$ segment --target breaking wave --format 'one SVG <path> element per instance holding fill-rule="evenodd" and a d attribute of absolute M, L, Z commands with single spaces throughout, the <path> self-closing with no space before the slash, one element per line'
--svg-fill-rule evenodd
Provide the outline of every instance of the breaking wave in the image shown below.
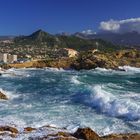
<path fill-rule="evenodd" d="M 78 78 L 77 74 L 76 76 L 72 76 L 71 78 L 71 82 L 78 85 L 81 83 L 78 79 Z"/>
<path fill-rule="evenodd" d="M 119 69 L 126 70 L 124 71 L 129 72 L 140 73 L 140 68 L 133 67 L 129 66 L 120 66 Z"/>
<path fill-rule="evenodd" d="M 60 72 L 64 72 L 65 70 L 62 68 L 54 68 L 46 67 L 45 70 L 48 71 Z"/>
<path fill-rule="evenodd" d="M 122 118 L 129 121 L 136 121 L 140 119 L 140 106 L 136 103 L 135 103 L 130 100 L 123 98 L 122 99 L 118 96 L 116 96 L 104 90 L 102 86 L 97 85 L 93 87 L 90 87 L 91 92 L 88 97 L 87 95 L 86 98 L 84 101 L 84 103 L 93 108 L 98 112 L 101 113 L 103 113 L 110 116 L 115 117 Z"/>
<path fill-rule="evenodd" d="M 0 92 L 1 92 L 7 96 L 9 100 L 11 100 L 15 98 L 17 98 L 21 95 L 15 94 L 12 92 L 4 90 L 1 88 L 0 87 Z"/>

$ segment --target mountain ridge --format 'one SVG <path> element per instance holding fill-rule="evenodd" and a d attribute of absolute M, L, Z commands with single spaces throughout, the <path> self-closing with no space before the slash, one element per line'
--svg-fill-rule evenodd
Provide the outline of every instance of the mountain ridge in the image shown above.
<path fill-rule="evenodd" d="M 78 32 L 73 35 L 80 37 L 80 38 L 89 39 L 102 39 L 106 41 L 108 41 L 114 44 L 118 45 L 133 46 L 140 46 L 140 33 L 139 33 L 135 31 L 131 32 L 121 33 L 109 33 L 111 32 L 102 33 L 92 34 L 90 35 L 79 32 Z"/>
<path fill-rule="evenodd" d="M 103 51 L 107 50 L 120 49 L 120 46 L 114 45 L 111 43 L 107 41 L 105 41 L 101 39 L 87 39 L 78 37 L 74 35 L 68 35 L 70 36 L 64 35 L 53 35 L 41 30 L 39 30 L 27 36 L 21 36 L 14 38 L 15 46 L 21 45 L 25 46 L 28 45 L 41 46 L 39 47 L 44 46 L 54 48 L 70 48 L 78 50 L 85 50 L 94 49 L 105 50 Z"/>

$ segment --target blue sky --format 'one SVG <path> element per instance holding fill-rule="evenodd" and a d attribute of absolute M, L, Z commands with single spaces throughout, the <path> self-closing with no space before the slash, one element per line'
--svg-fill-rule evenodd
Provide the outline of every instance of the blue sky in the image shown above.
<path fill-rule="evenodd" d="M 118 20 L 116 21 L 123 20 L 132 18 L 136 18 L 140 17 L 140 0 L 0 0 L 0 35 L 14 35 L 29 34 L 38 29 L 42 29 L 47 31 L 51 33 L 58 33 L 63 31 L 65 32 L 69 32 L 71 33 L 88 29 L 93 29 L 94 31 L 98 31 L 101 22 L 105 21 L 109 21 L 111 19 Z"/>

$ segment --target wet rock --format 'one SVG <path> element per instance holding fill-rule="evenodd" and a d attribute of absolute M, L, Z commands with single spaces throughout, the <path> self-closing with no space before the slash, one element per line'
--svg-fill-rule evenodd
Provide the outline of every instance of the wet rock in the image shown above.
<path fill-rule="evenodd" d="M 8 137 L 16 138 L 17 136 L 17 135 L 13 133 L 3 132 L 1 134 L 0 132 L 0 136 L 4 137 L 5 136 L 10 136 Z M 1 140 L 1 139 L 0 138 L 0 140 Z"/>
<path fill-rule="evenodd" d="M 29 127 L 25 127 L 27 128 L 24 128 L 24 132 L 27 133 L 29 133 L 37 129 L 35 128 Z"/>
<path fill-rule="evenodd" d="M 49 134 L 45 136 L 41 137 L 31 138 L 28 139 L 30 140 L 78 140 L 78 139 L 74 137 L 69 133 L 63 132 L 59 132 L 56 134 Z"/>
<path fill-rule="evenodd" d="M 17 129 L 13 127 L 7 126 L 0 126 L 0 131 L 3 132 L 7 131 L 12 133 L 17 134 L 19 133 Z"/>
<path fill-rule="evenodd" d="M 105 136 L 102 137 L 101 140 L 140 140 L 140 134 L 134 133 L 136 134 L 112 134 Z"/>
<path fill-rule="evenodd" d="M 0 99 L 7 100 L 8 100 L 8 97 L 0 91 Z"/>
<path fill-rule="evenodd" d="M 100 140 L 100 138 L 97 133 L 95 133 L 92 129 L 88 128 L 78 128 L 78 130 L 72 135 L 78 139 L 89 140 Z"/>

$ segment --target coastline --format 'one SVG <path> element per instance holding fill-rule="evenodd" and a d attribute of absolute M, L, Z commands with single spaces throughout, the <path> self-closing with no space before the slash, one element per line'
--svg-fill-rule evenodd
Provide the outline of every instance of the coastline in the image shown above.
<path fill-rule="evenodd" d="M 123 66 L 128 66 L 140 68 L 140 51 L 132 50 L 121 50 L 121 51 L 109 53 L 97 52 L 94 53 L 91 51 L 84 52 L 75 57 L 70 57 L 55 59 L 34 60 L 32 61 L 20 63 L 6 64 L 2 65 L 1 67 L 5 69 L 14 68 L 46 68 L 44 67 L 56 68 L 60 69 L 61 68 L 66 69 L 83 70 L 87 70 L 94 69 L 98 67 L 107 69 L 120 70 L 122 70 L 118 67 Z"/>
<path fill-rule="evenodd" d="M 95 131 L 89 128 L 79 128 L 76 130 L 71 131 L 65 128 L 59 128 L 55 126 L 43 125 L 45 126 L 39 127 L 29 127 L 31 126 L 23 127 L 17 126 L 13 124 L 0 124 L 0 139 L 5 140 L 24 140 L 22 139 L 29 140 L 139 140 L 140 138 L 140 134 L 139 132 L 137 133 L 132 132 L 128 133 L 112 133 L 105 135 L 97 135 L 99 134 Z M 128 67 L 124 67 L 124 69 L 128 69 Z M 123 69 L 123 67 L 119 67 L 122 69 Z M 5 101 L 8 102 L 8 101 L 9 100 Z M 103 68 L 102 70 L 104 70 Z"/>
<path fill-rule="evenodd" d="M 100 136 L 94 131 L 90 128 L 88 127 L 82 128 L 78 128 L 76 131 L 72 132 L 69 131 L 65 128 L 59 128 L 52 126 L 46 125 L 38 128 L 28 127 L 23 128 L 19 130 L 19 129 L 14 126 L 10 126 L 6 125 L 4 126 L 0 125 L 0 138 L 6 140 L 17 140 L 21 139 L 30 140 L 139 140 L 140 138 L 140 133 L 132 133 L 116 134 L 114 133 L 102 136 Z"/>

